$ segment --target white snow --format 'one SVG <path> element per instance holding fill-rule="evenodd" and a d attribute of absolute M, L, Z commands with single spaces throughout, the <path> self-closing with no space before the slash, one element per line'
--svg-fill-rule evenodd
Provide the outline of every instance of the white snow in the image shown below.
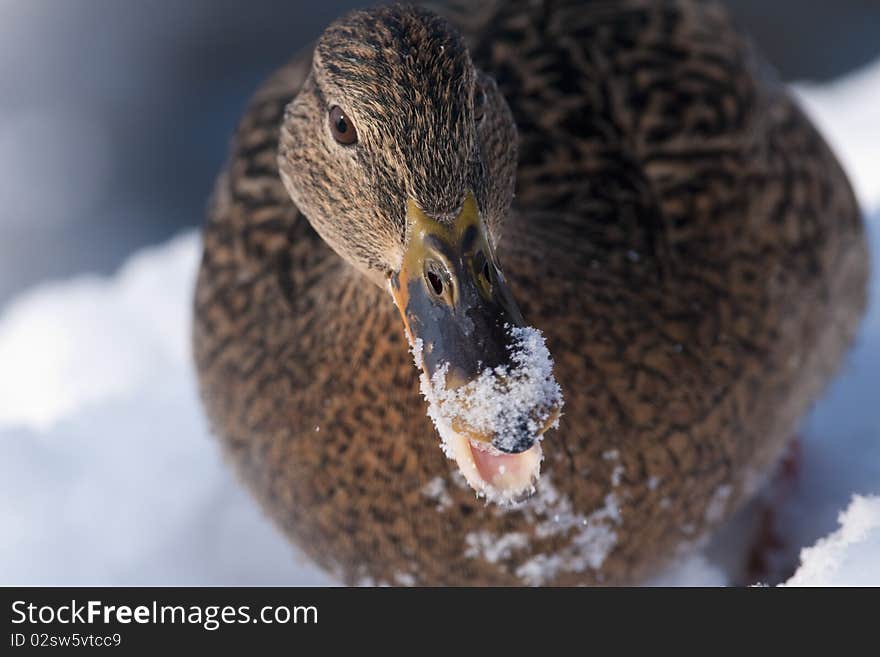
<path fill-rule="evenodd" d="M 865 68 L 826 85 L 804 84 L 794 85 L 794 89 L 804 108 L 817 124 L 820 130 L 840 158 L 848 174 L 863 208 L 869 210 L 880 208 L 880 176 L 877 171 L 878 148 L 880 144 L 880 123 L 877 119 L 880 108 L 880 59 Z"/>
<path fill-rule="evenodd" d="M 0 584 L 122 585 L 127 584 L 330 584 L 334 580 L 303 561 L 269 523 L 230 472 L 208 432 L 199 407 L 189 345 L 190 309 L 200 246 L 196 235 L 190 234 L 135 256 L 112 280 L 89 276 L 41 286 L 22 295 L 0 313 L 0 578 Z"/>
<path fill-rule="evenodd" d="M 189 357 L 189 312 L 199 247 L 195 235 L 178 238 L 162 248 L 160 256 L 149 253 L 134 255 L 113 279 L 106 280 L 93 276 L 82 276 L 63 283 L 40 286 L 17 298 L 0 314 L 0 363 L 4 364 L 0 382 L 0 426 L 24 426 L 43 432 L 70 415 L 99 404 L 126 398 L 134 391 L 148 389 L 151 380 L 167 380 L 169 370 L 180 370 Z"/>
<path fill-rule="evenodd" d="M 864 497 L 855 495 L 848 508 L 839 515 L 840 529 L 832 534 L 820 540 L 812 547 L 802 550 L 800 567 L 793 577 L 786 582 L 785 586 L 846 586 L 877 585 L 880 581 L 880 496 Z"/>
<path fill-rule="evenodd" d="M 561 390 L 553 375 L 553 363 L 541 332 L 535 328 L 504 325 L 510 337 L 510 364 L 484 368 L 477 378 L 457 388 L 447 388 L 447 375 L 449 364 L 445 363 L 429 378 L 422 359 L 423 347 L 421 339 L 415 339 L 410 346 L 416 367 L 420 370 L 420 390 L 428 404 L 427 412 L 441 439 L 441 449 L 454 462 L 478 496 L 498 505 L 508 505 L 533 492 L 543 458 L 540 442 L 547 424 L 555 429 L 563 402 Z M 501 450 L 512 451 L 522 430 L 522 424 L 537 439 L 532 447 L 518 454 L 504 454 Z M 467 431 L 496 436 L 491 444 L 473 441 L 467 435 Z"/>
<path fill-rule="evenodd" d="M 200 249 L 197 236 L 190 234 L 136 255 L 112 278 L 85 276 L 31 288 L 0 310 L 0 581 L 4 584 L 321 584 L 335 581 L 298 557 L 231 475 L 205 425 L 198 402 L 189 344 L 191 294 Z M 804 424 L 801 469 L 795 487 L 779 510 L 778 528 L 795 556 L 803 548 L 800 567 L 787 584 L 880 584 L 880 408 L 877 404 L 880 372 L 880 268 L 875 265 L 868 312 L 856 344 L 841 373 Z M 880 61 L 867 69 L 828 86 L 798 86 L 801 101 L 837 149 L 866 209 L 874 263 L 880 261 L 880 127 L 876 120 L 880 99 Z M 562 569 L 598 567 L 614 544 L 619 512 L 613 494 L 593 513 L 577 514 L 547 483 L 530 504 L 542 534 L 572 536 L 570 553 L 523 561 L 518 568 L 525 581 L 538 584 Z M 686 559 L 650 582 L 662 585 L 723 585 L 734 581 L 729 565 L 737 555 L 717 544 Z M 498 537 L 502 544 L 491 546 L 485 537 L 474 537 L 475 559 L 487 547 L 515 559 L 524 539 Z M 423 491 L 443 506 L 445 489 L 434 482 Z M 411 573 L 400 573 L 398 583 L 415 581 Z M 87 184 L 102 184 L 96 174 Z M 719 492 L 718 509 L 727 501 Z"/>
<path fill-rule="evenodd" d="M 422 392 L 431 406 L 430 413 L 438 427 L 445 425 L 452 426 L 460 422 L 473 431 L 498 437 L 492 442 L 500 449 L 508 452 L 515 447 L 521 432 L 521 424 L 525 419 L 529 433 L 539 436 L 552 410 L 561 408 L 563 402 L 561 390 L 553 375 L 553 363 L 541 332 L 533 327 L 507 327 L 511 338 L 510 364 L 484 369 L 476 379 L 458 388 L 446 388 L 446 366 L 437 370 L 426 385 L 426 377 L 422 377 Z M 413 348 L 414 353 L 421 347 L 418 343 Z M 537 409 L 538 416 L 531 415 Z"/>
<path fill-rule="evenodd" d="M 465 538 L 466 549 L 465 556 L 471 558 L 481 558 L 493 564 L 507 559 L 516 551 L 526 549 L 529 545 L 529 539 L 526 534 L 519 532 L 510 532 L 499 536 L 489 531 L 480 531 L 467 534 Z"/>
<path fill-rule="evenodd" d="M 562 536 L 566 542 L 552 554 L 524 552 L 531 544 L 529 536 L 520 532 L 497 534 L 488 531 L 474 532 L 466 536 L 465 556 L 495 564 L 501 561 L 511 561 L 515 573 L 526 585 L 537 586 L 549 582 L 562 573 L 581 572 L 587 569 L 598 570 L 617 541 L 615 528 L 622 521 L 617 499 L 613 492 L 606 495 L 602 506 L 585 515 L 575 511 L 569 498 L 554 486 L 549 475 L 545 475 L 537 482 L 534 496 L 512 506 L 496 507 L 495 514 L 501 515 L 512 512 L 522 512 L 535 528 L 535 539 L 539 540 Z M 507 568 L 507 564 L 499 564 L 501 568 Z"/>
<path fill-rule="evenodd" d="M 554 578 L 561 572 L 581 572 L 587 569 L 599 570 L 616 543 L 617 535 L 613 527 L 621 522 L 617 500 L 614 494 L 609 493 L 605 498 L 604 505 L 585 516 L 571 513 L 571 502 L 562 496 L 562 513 L 553 513 L 552 519 L 537 525 L 536 534 L 540 537 L 550 536 L 572 530 L 568 545 L 552 554 L 538 554 L 517 568 L 516 574 L 530 585 L 540 585 Z M 546 490 L 550 485 L 549 480 L 540 482 L 539 489 Z"/>
<path fill-rule="evenodd" d="M 437 476 L 424 485 L 421 490 L 422 495 L 437 503 L 436 511 L 446 511 L 452 507 L 452 499 L 446 488 L 445 480 L 441 477 Z"/>

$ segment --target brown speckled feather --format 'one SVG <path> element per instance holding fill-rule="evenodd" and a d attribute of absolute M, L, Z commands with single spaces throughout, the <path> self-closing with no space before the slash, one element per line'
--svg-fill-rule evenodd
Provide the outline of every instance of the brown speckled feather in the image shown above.
<path fill-rule="evenodd" d="M 303 83 L 311 57 L 296 58 L 259 89 L 238 130 L 227 169 L 216 184 L 196 298 L 195 349 L 206 412 L 232 463 L 277 524 L 313 558 L 348 582 L 443 584 L 578 584 L 635 582 L 699 540 L 745 501 L 777 460 L 798 422 L 835 370 L 854 333 L 865 302 L 867 256 L 858 207 L 835 157 L 782 87 L 765 73 L 753 50 L 715 4 L 632 0 L 619 2 L 490 2 L 449 14 L 465 36 L 475 63 L 495 78 L 513 113 L 520 136 L 516 199 L 503 227 L 499 256 L 527 321 L 544 331 L 567 402 L 560 429 L 547 435 L 540 493 L 520 508 L 506 511 L 477 500 L 439 449 L 391 297 L 334 254 L 295 208 L 277 175 L 278 134 L 285 107 Z"/>

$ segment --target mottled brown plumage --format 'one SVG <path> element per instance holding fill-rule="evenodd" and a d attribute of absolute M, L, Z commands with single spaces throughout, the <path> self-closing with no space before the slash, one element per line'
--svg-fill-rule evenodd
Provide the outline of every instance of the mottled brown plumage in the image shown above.
<path fill-rule="evenodd" d="M 259 89 L 239 127 L 227 168 L 218 181 L 208 224 L 196 298 L 195 349 L 205 408 L 230 460 L 277 524 L 316 561 L 349 582 L 440 584 L 579 584 L 634 582 L 695 544 L 749 498 L 778 458 L 799 420 L 838 366 L 864 308 L 867 255 L 859 212 L 845 176 L 825 143 L 717 5 L 686 1 L 629 0 L 618 2 L 493 2 L 443 9 L 464 36 L 467 51 L 447 24 L 406 7 L 364 14 L 338 24 L 320 41 L 317 73 L 310 52 L 292 60 Z M 474 186 L 511 286 L 526 319 L 545 333 L 567 404 L 560 428 L 547 435 L 540 492 L 522 507 L 506 510 L 477 500 L 438 448 L 397 313 L 387 292 L 378 286 L 400 255 L 406 194 L 437 215 L 453 213 L 465 185 Z M 364 140 L 356 165 L 316 140 L 305 151 L 293 140 L 324 102 L 346 103 Z M 332 65 L 347 42 L 349 71 L 336 71 L 336 100 L 303 95 L 285 116 L 286 106 Z M 497 81 L 482 134 L 472 111 L 474 83 L 486 73 Z M 518 130 L 516 196 L 509 208 L 511 137 L 507 105 Z M 334 252 L 293 204 L 279 174 L 278 162 L 311 222 L 348 262 Z"/>

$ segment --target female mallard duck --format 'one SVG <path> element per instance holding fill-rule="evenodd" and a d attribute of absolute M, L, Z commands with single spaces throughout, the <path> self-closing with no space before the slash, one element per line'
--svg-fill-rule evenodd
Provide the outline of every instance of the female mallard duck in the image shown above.
<path fill-rule="evenodd" d="M 492 2 L 441 18 L 424 10 L 398 6 L 350 14 L 327 28 L 312 51 L 284 67 L 260 89 L 241 122 L 226 171 L 217 183 L 196 295 L 195 349 L 205 407 L 230 458 L 274 520 L 317 561 L 346 581 L 433 584 L 577 584 L 636 582 L 707 534 L 746 500 L 776 462 L 800 418 L 839 364 L 865 304 L 867 257 L 858 207 L 841 168 L 817 132 L 716 5 L 686 1 L 633 0 L 618 2 Z"/>

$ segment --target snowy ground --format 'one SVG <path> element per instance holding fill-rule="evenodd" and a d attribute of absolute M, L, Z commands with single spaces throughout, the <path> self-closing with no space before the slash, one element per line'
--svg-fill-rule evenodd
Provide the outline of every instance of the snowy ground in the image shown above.
<path fill-rule="evenodd" d="M 197 236 L 188 233 L 165 245 L 136 254 L 112 279 L 85 276 L 30 289 L 0 311 L 0 584 L 333 584 L 329 577 L 295 555 L 225 468 L 199 410 L 189 351 L 190 302 L 199 249 Z M 777 524 L 790 548 L 804 546 L 801 566 L 788 584 L 880 584 L 880 357 L 880 273 L 874 270 L 869 311 L 846 367 L 805 423 L 801 470 L 793 490 L 789 490 Z M 880 125 L 876 120 L 880 99 L 880 63 L 830 86 L 799 89 L 799 94 L 841 156 L 867 212 L 874 262 L 880 260 Z M 736 530 L 731 528 L 705 550 L 652 582 L 669 585 L 722 585 L 737 580 L 730 568 Z"/>

